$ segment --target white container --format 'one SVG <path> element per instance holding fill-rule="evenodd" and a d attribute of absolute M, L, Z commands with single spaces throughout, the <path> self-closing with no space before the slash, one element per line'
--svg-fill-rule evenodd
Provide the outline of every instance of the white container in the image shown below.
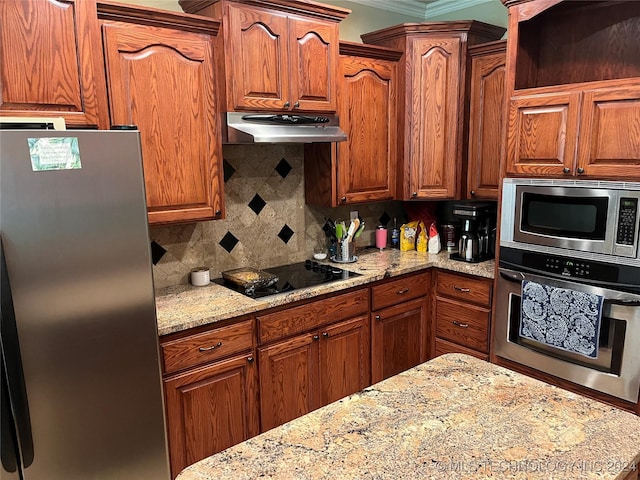
<path fill-rule="evenodd" d="M 191 270 L 190 277 L 191 284 L 195 286 L 207 286 L 210 282 L 210 272 L 209 268 L 205 267 L 198 267 Z"/>

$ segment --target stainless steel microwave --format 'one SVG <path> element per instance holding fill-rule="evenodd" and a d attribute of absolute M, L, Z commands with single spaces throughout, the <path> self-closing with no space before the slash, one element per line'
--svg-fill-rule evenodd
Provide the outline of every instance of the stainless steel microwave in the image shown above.
<path fill-rule="evenodd" d="M 549 180 L 507 178 L 503 180 L 500 245 L 522 248 L 527 246 L 566 249 L 583 253 L 634 259 L 640 258 L 638 234 L 639 226 L 638 204 L 640 200 L 640 183 L 574 180 Z"/>

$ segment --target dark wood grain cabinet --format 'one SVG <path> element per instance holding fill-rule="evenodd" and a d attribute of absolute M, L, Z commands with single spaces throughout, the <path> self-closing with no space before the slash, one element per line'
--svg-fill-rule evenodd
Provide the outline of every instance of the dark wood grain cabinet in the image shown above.
<path fill-rule="evenodd" d="M 640 178 L 640 132 L 631 126 L 640 122 L 640 47 L 628 33 L 640 27 L 640 5 L 636 2 L 582 2 L 535 0 L 528 1 L 504 0 L 510 12 L 506 89 L 508 104 L 505 174 L 512 175 L 600 178 L 607 179 Z"/>
<path fill-rule="evenodd" d="M 498 199 L 498 190 L 500 181 L 501 153 L 505 128 L 505 96 L 504 92 L 506 55 L 506 40 L 502 40 L 473 46 L 469 48 L 470 68 L 470 94 L 467 175 L 467 199 Z"/>
<path fill-rule="evenodd" d="M 69 127 L 87 127 L 108 128 L 109 124 L 100 37 L 95 0 L 63 0 L 53 1 L 21 0 L 21 1 L 0 1 L 0 115 L 16 117 L 32 116 L 45 117 L 63 117 Z"/>
<path fill-rule="evenodd" d="M 213 20 L 188 18 L 184 15 L 123 6 L 104 2 L 98 5 L 102 26 L 109 98 L 109 110 L 112 124 L 136 125 L 140 130 L 149 222 L 155 224 L 217 219 L 223 216 L 223 185 L 221 139 L 216 113 L 219 99 L 214 75 L 214 40 L 219 24 Z"/>
<path fill-rule="evenodd" d="M 429 358 L 430 334 L 428 327 L 429 299 L 428 293 L 431 286 L 431 271 L 418 274 L 414 274 L 372 286 L 372 302 L 371 325 L 372 333 L 371 352 L 371 374 L 373 383 L 383 380 L 425 361 Z"/>
<path fill-rule="evenodd" d="M 186 12 L 209 16 L 222 21 L 225 53 L 223 72 L 226 78 L 226 110 L 270 111 L 335 112 L 337 104 L 336 93 L 338 58 L 338 23 L 350 12 L 346 9 L 296 0 L 255 1 L 249 2 L 226 0 L 180 0 L 180 5 Z"/>
<path fill-rule="evenodd" d="M 399 70 L 406 72 L 405 81 L 401 88 L 400 101 L 402 107 L 399 125 L 399 137 L 405 140 L 399 144 L 400 171 L 398 189 L 403 199 L 441 199 L 460 198 L 466 181 L 462 163 L 466 164 L 466 138 L 468 127 L 467 109 L 469 90 L 469 79 L 467 69 L 467 52 L 469 46 L 500 39 L 505 29 L 474 21 L 463 22 L 440 22 L 403 24 L 363 35 L 364 42 L 393 48 L 405 52 Z"/>
<path fill-rule="evenodd" d="M 489 361 L 490 324 L 492 295 L 492 280 L 450 272 L 437 270 L 434 277 L 435 286 L 434 290 L 432 336 L 432 346 L 435 357 L 447 353 L 465 353 Z"/>
<path fill-rule="evenodd" d="M 258 375 L 254 349 L 255 339 L 254 320 L 249 319 L 223 327 L 210 329 L 194 334 L 170 336 L 160 341 L 163 361 L 164 385 L 171 471 L 174 478 L 186 466 L 243 441 L 259 433 Z"/>
<path fill-rule="evenodd" d="M 345 42 L 341 42 L 338 81 L 338 112 L 341 127 L 348 137 L 345 142 L 305 144 L 305 200 L 307 204 L 335 207 L 341 205 L 394 199 L 396 194 L 398 100 L 398 61 L 403 53 L 386 48 Z"/>
<path fill-rule="evenodd" d="M 258 337 L 263 344 L 257 349 L 260 368 L 260 407 L 262 431 L 270 429 L 338 399 L 361 390 L 370 384 L 370 336 L 368 312 L 369 306 L 369 289 L 365 288 L 282 310 L 278 312 L 258 315 Z"/>

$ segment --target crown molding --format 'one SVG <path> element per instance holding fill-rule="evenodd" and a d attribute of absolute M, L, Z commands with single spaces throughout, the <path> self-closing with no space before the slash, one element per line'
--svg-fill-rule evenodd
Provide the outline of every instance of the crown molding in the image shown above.
<path fill-rule="evenodd" d="M 351 2 L 379 9 L 403 14 L 423 19 L 426 19 L 426 10 L 427 8 L 425 0 L 395 0 L 391 1 L 389 0 L 349 0 Z"/>
<path fill-rule="evenodd" d="M 487 3 L 490 3 L 494 0 L 439 0 L 429 3 L 426 7 L 426 15 L 428 18 L 448 14 L 448 13 L 476 6 Z"/>

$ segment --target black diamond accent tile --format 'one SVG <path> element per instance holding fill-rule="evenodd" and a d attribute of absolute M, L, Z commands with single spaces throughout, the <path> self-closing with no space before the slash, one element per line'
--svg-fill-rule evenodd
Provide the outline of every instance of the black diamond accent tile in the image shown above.
<path fill-rule="evenodd" d="M 294 232 L 289 226 L 285 224 L 282 228 L 278 235 L 278 236 L 285 244 L 288 243 L 291 238 L 294 234 Z"/>
<path fill-rule="evenodd" d="M 287 159 L 283 158 L 281 160 L 275 168 L 277 172 L 283 179 L 286 178 L 293 168 L 286 160 Z"/>
<path fill-rule="evenodd" d="M 223 162 L 224 182 L 226 183 L 236 171 L 234 167 L 225 159 L 224 158 Z"/>
<path fill-rule="evenodd" d="M 386 210 L 381 216 L 379 219 L 380 224 L 386 226 L 389 222 L 391 219 L 391 217 L 387 214 Z"/>
<path fill-rule="evenodd" d="M 221 245 L 229 254 L 233 250 L 239 241 L 232 233 L 228 231 L 219 243 L 220 247 Z"/>
<path fill-rule="evenodd" d="M 152 261 L 153 265 L 157 265 L 158 263 L 165 254 L 167 250 L 155 241 L 151 241 L 151 247 Z"/>
<path fill-rule="evenodd" d="M 258 194 L 257 193 L 249 203 L 248 205 L 251 210 L 253 210 L 256 215 L 259 215 L 260 213 L 266 205 L 266 201 Z"/>

